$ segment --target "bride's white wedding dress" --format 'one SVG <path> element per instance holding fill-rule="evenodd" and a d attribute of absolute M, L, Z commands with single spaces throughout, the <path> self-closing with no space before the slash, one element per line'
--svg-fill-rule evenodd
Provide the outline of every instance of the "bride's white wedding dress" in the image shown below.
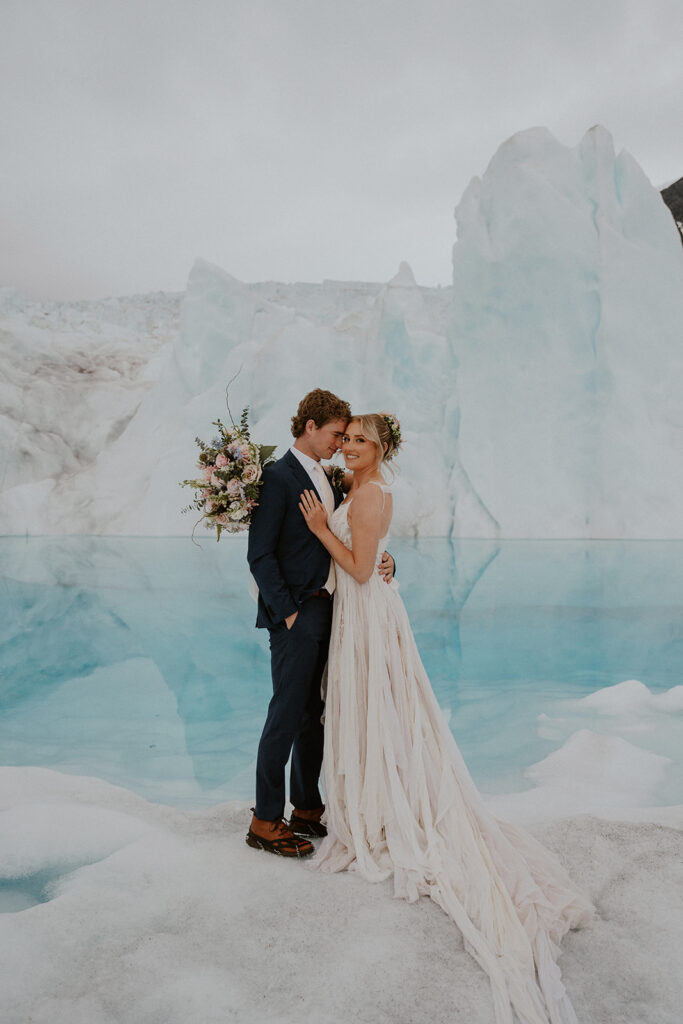
<path fill-rule="evenodd" d="M 570 1024 L 577 1021 L 555 964 L 563 934 L 590 921 L 592 906 L 573 884 L 555 857 L 524 831 L 494 818 L 487 810 L 471 778 L 431 688 L 416 647 L 407 615 L 396 584 L 387 585 L 375 572 L 367 583 L 360 584 L 338 566 L 327 677 L 325 721 L 324 772 L 329 833 L 311 863 L 325 872 L 353 869 L 372 882 L 393 876 L 394 894 L 412 901 L 427 894 L 456 922 L 468 950 L 490 977 L 497 1024 L 513 1024 L 515 1012 L 522 1024 Z M 352 546 L 346 499 L 329 520 L 331 531 L 348 547 Z M 386 537 L 379 542 L 378 555 L 384 548 Z"/>

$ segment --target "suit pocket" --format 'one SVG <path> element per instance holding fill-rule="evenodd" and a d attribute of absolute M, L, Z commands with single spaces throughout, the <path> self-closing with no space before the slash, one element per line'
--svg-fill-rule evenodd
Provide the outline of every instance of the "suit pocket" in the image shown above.
<path fill-rule="evenodd" d="M 296 616 L 290 627 L 287 624 L 285 620 L 284 627 L 287 632 L 290 633 L 295 629 L 301 617 L 301 610 L 297 610 Z"/>

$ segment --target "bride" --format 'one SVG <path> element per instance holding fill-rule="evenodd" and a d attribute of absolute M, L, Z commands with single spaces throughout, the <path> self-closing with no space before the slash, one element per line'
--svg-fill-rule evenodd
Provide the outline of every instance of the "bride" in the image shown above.
<path fill-rule="evenodd" d="M 577 1020 L 555 964 L 563 934 L 590 921 L 593 907 L 572 883 L 555 857 L 525 832 L 490 815 L 469 774 L 425 673 L 396 583 L 388 585 L 375 572 L 378 554 L 383 550 L 391 522 L 393 500 L 379 468 L 398 452 L 401 431 L 395 416 L 374 413 L 350 420 L 341 446 L 347 467 L 354 472 L 347 498 L 330 517 L 312 489 L 302 493 L 300 507 L 309 529 L 318 537 L 338 566 L 328 666 L 325 714 L 324 770 L 329 830 L 312 864 L 323 871 L 355 870 L 371 882 L 393 877 L 394 894 L 411 901 L 428 894 L 454 921 L 462 933 L 467 949 L 489 976 L 497 1024 L 512 1024 L 515 1015 L 524 1024 L 570 1024 Z"/>

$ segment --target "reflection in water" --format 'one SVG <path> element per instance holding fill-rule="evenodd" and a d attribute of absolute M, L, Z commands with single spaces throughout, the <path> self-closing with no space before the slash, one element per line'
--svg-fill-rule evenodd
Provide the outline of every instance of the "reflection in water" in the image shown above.
<path fill-rule="evenodd" d="M 96 774 L 160 800 L 201 803 L 251 795 L 253 760 L 270 693 L 267 635 L 254 629 L 255 607 L 248 595 L 244 539 L 194 547 L 187 539 L 72 538 L 0 539 L 0 742 L 5 764 L 44 764 L 83 774 Z M 629 678 L 639 678 L 654 691 L 678 684 L 683 657 L 682 595 L 683 543 L 449 541 L 447 539 L 392 540 L 404 599 L 437 697 L 451 715 L 451 725 L 476 780 L 500 789 L 523 785 L 522 769 L 554 747 L 537 733 L 536 717 L 559 699 L 584 694 Z"/>

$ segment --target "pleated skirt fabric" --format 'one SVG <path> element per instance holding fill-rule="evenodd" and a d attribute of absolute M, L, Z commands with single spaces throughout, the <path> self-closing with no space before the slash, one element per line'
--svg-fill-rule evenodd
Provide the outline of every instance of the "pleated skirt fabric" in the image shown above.
<path fill-rule="evenodd" d="M 496 1024 L 575 1024 L 577 1019 L 563 985 L 557 962 L 560 942 L 568 930 L 588 924 L 594 911 L 589 901 L 574 885 L 556 858 L 523 830 L 493 817 L 487 810 L 471 778 L 424 671 L 397 584 L 388 585 L 376 574 L 362 585 L 338 567 L 326 685 L 324 775 L 329 832 L 311 864 L 323 872 L 354 870 L 371 882 L 393 878 L 394 895 L 412 901 L 428 895 L 451 917 L 463 935 L 465 947 L 490 978 Z M 330 520 L 331 529 L 350 547 L 347 505 L 342 505 Z"/>

